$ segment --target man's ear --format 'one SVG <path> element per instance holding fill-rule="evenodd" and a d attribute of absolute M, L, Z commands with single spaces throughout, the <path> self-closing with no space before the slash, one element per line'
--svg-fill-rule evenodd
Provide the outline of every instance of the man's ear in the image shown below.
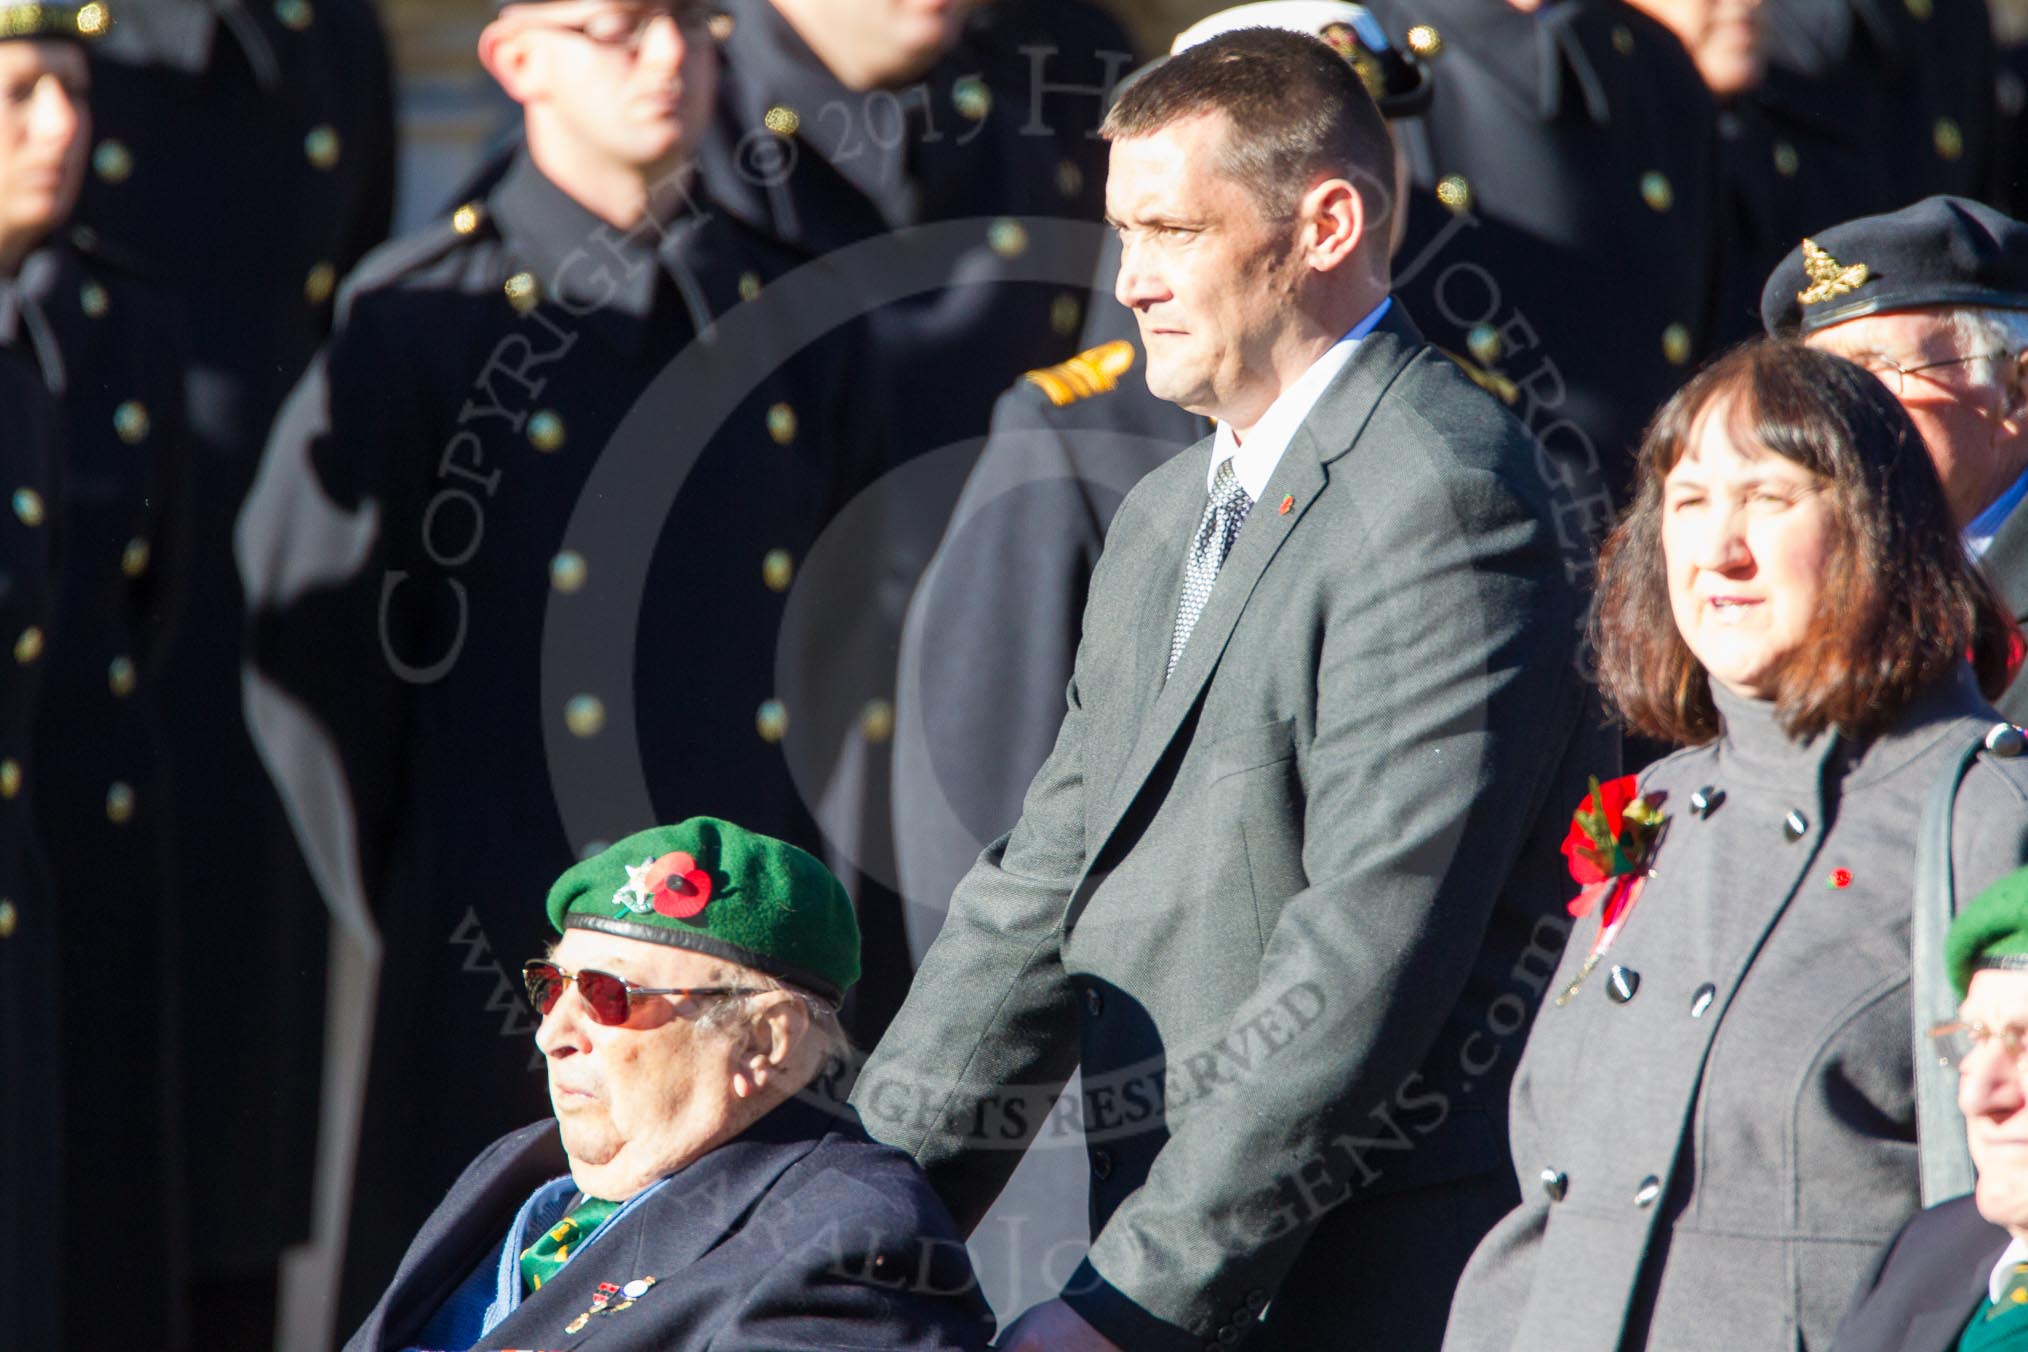
<path fill-rule="evenodd" d="M 1354 184 L 1343 178 L 1331 178 L 1318 183 L 1303 196 L 1297 207 L 1297 218 L 1303 233 L 1302 245 L 1303 261 L 1315 271 L 1328 272 L 1337 269 L 1353 256 L 1366 238 L 1369 224 L 1365 197 Z"/>
<path fill-rule="evenodd" d="M 742 1099 L 756 1094 L 787 1067 L 810 1031 L 811 1023 L 807 1009 L 801 999 L 785 994 L 746 1026 L 744 1036 L 736 1054 L 737 1064 L 733 1079 L 733 1092 Z"/>
<path fill-rule="evenodd" d="M 533 52 L 524 29 L 511 21 L 496 18 L 485 26 L 478 38 L 477 53 L 482 66 L 515 103 L 526 104 L 534 92 Z"/>

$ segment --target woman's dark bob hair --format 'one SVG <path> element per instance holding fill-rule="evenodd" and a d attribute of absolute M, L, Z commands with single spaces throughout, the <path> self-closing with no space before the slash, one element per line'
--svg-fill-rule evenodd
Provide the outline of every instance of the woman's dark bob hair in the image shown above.
<path fill-rule="evenodd" d="M 1707 674 L 1684 641 L 1673 618 L 1661 536 L 1664 480 L 1688 448 L 1706 411 L 1725 418 L 1734 443 L 1746 454 L 1769 452 L 1804 467 L 1823 481 L 1832 516 L 1831 548 L 1812 637 L 1783 668 L 1775 694 L 1778 720 L 1791 736 L 1807 739 L 1834 727 L 1852 738 L 1873 734 L 1897 719 L 1921 689 L 1949 675 L 1968 655 L 1989 700 L 2005 687 L 2013 628 L 1997 595 L 1969 558 L 1920 435 L 1880 380 L 1854 364 L 1790 341 L 1757 340 L 1730 351 L 1677 392 L 1658 413 L 1639 449 L 1635 503 L 1604 544 L 1592 634 L 1602 688 L 1630 731 L 1685 746 L 1713 740 L 1720 728 Z"/>

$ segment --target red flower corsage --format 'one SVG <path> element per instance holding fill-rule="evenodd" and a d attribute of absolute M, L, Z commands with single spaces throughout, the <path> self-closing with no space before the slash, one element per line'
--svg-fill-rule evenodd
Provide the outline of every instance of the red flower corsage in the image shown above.
<path fill-rule="evenodd" d="M 1582 890 L 1566 905 L 1570 915 L 1579 919 L 1600 908 L 1600 930 L 1581 969 L 1554 1003 L 1566 1004 L 1618 934 L 1649 876 L 1649 862 L 1668 818 L 1660 809 L 1666 794 L 1639 795 L 1636 777 L 1629 774 L 1601 785 L 1594 777 L 1591 792 L 1581 801 L 1562 847 L 1572 876 Z"/>

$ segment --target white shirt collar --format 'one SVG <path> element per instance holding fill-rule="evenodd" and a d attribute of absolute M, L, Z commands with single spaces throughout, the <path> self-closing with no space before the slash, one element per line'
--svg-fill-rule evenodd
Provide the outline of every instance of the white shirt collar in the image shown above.
<path fill-rule="evenodd" d="M 1229 425 L 1221 421 L 1216 427 L 1206 483 L 1210 493 L 1219 465 L 1231 459 L 1235 476 L 1251 498 L 1258 501 L 1294 433 L 1308 417 L 1318 399 L 1348 361 L 1359 342 L 1379 323 L 1391 307 L 1391 297 L 1384 299 L 1275 399 L 1241 445 Z"/>
<path fill-rule="evenodd" d="M 1997 1305 L 2015 1264 L 2028 1262 L 2028 1241 L 2015 1236 L 1999 1257 L 1989 1275 L 1988 1288 L 1990 1300 Z"/>
<path fill-rule="evenodd" d="M 1997 499 L 1968 524 L 1964 533 L 1966 547 L 1974 559 L 1982 558 L 2006 520 L 2028 495 L 2028 473 L 2024 473 Z"/>

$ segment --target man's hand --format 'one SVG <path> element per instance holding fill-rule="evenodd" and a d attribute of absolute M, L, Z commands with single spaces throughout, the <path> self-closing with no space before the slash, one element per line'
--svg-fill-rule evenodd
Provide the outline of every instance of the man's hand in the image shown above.
<path fill-rule="evenodd" d="M 1001 1336 L 995 1346 L 1003 1352 L 1122 1352 L 1116 1345 L 1094 1330 L 1062 1300 L 1055 1300 L 1031 1308 L 1016 1320 Z"/>

